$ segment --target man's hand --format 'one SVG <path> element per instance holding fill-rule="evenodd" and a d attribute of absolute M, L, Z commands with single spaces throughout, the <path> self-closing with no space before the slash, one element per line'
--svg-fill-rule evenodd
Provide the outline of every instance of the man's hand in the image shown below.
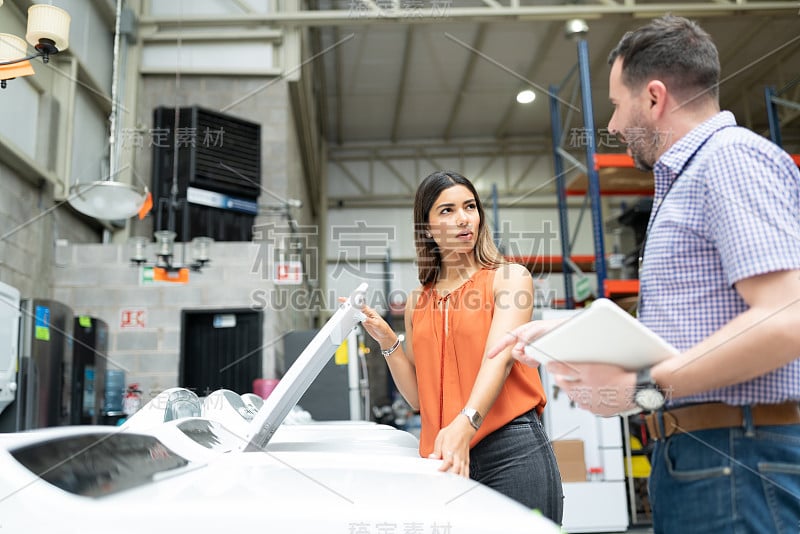
<path fill-rule="evenodd" d="M 633 401 L 636 384 L 636 375 L 615 365 L 592 363 L 563 363 L 551 362 L 546 367 L 560 389 L 578 406 L 601 416 L 609 416 L 632 411 L 637 408 Z"/>
<path fill-rule="evenodd" d="M 539 320 L 530 322 L 521 326 L 506 334 L 502 338 L 495 346 L 491 347 L 487 353 L 487 358 L 493 358 L 511 346 L 511 354 L 513 358 L 531 367 L 539 366 L 539 362 L 530 356 L 525 354 L 525 346 L 553 329 L 568 319 L 561 318 L 559 319 Z"/>

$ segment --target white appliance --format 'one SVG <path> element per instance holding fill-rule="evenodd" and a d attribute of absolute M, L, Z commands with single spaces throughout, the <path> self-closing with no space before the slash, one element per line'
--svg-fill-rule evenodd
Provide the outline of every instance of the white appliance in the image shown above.
<path fill-rule="evenodd" d="M 0 414 L 15 400 L 17 388 L 18 347 L 20 308 L 20 293 L 16 288 L 0 282 Z"/>
<path fill-rule="evenodd" d="M 501 532 L 505 534 L 559 534 L 558 526 L 508 497 L 464 477 L 437 471 L 442 462 L 418 456 L 418 440 L 407 432 L 369 422 L 349 421 L 289 425 L 286 417 L 329 358 L 363 316 L 365 283 L 330 319 L 260 407 L 226 390 L 208 396 L 204 404 L 189 390 L 175 388 L 161 393 L 120 427 L 102 426 L 63 427 L 0 435 L 0 515 L 3 532 L 58 532 L 69 534 L 141 533 L 143 519 L 156 532 L 217 532 L 272 532 L 315 533 L 368 532 L 447 532 L 462 534 Z"/>

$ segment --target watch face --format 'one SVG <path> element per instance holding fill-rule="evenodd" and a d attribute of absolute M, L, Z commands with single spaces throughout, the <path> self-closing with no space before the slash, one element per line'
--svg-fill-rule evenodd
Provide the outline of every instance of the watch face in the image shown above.
<path fill-rule="evenodd" d="M 635 397 L 635 403 L 640 407 L 645 410 L 651 411 L 659 409 L 664 405 L 665 399 L 664 395 L 654 388 L 645 388 L 637 391 Z"/>
<path fill-rule="evenodd" d="M 469 420 L 471 425 L 477 430 L 480 426 L 482 422 L 482 417 L 478 411 L 474 409 L 468 408 L 464 408 L 460 413 L 466 416 Z"/>
<path fill-rule="evenodd" d="M 476 410 L 473 415 L 471 417 L 472 421 L 476 426 L 480 426 L 482 422 L 482 417 Z"/>

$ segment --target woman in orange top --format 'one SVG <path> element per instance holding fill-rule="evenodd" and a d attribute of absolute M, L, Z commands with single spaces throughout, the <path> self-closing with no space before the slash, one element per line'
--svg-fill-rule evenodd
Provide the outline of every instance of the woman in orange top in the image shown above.
<path fill-rule="evenodd" d="M 494 359 L 485 358 L 486 349 L 497 343 L 506 333 L 531 320 L 533 301 L 533 284 L 529 272 L 521 265 L 505 263 L 492 241 L 477 191 L 469 180 L 454 172 L 436 172 L 425 178 L 417 190 L 414 209 L 415 241 L 421 286 L 411 293 L 405 311 L 406 347 L 402 346 L 389 325 L 372 308 L 365 308 L 364 328 L 380 345 L 398 389 L 410 405 L 421 414 L 420 455 L 443 460 L 440 470 L 470 477 L 530 507 L 540 509 L 544 515 L 560 524 L 562 512 L 561 479 L 553 452 L 539 418 L 547 400 L 537 371 L 513 360 L 508 349 Z"/>

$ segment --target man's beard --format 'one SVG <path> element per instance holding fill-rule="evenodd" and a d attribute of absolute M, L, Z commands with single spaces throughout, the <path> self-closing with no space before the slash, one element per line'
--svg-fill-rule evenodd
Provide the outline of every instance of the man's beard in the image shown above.
<path fill-rule="evenodd" d="M 638 170 L 646 172 L 650 172 L 653 170 L 655 162 L 651 163 L 645 160 L 638 154 L 632 151 L 632 156 L 634 165 Z"/>
<path fill-rule="evenodd" d="M 635 117 L 634 125 L 629 129 L 636 132 L 641 132 L 642 135 L 634 137 L 628 145 L 630 151 L 636 168 L 642 171 L 651 172 L 657 159 L 656 155 L 658 150 L 659 137 L 658 131 L 647 124 L 641 113 L 637 113 Z"/>

